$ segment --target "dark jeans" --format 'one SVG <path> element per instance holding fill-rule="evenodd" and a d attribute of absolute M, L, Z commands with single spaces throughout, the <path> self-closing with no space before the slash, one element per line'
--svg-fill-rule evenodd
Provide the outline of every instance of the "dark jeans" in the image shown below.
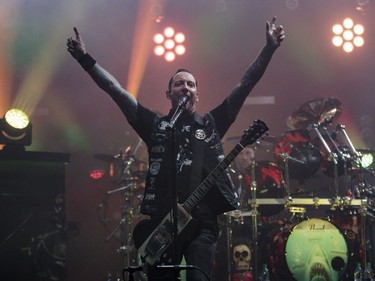
<path fill-rule="evenodd" d="M 182 254 L 179 260 L 181 261 L 183 255 L 185 258 L 187 265 L 192 265 L 197 267 L 200 269 L 191 269 L 187 270 L 187 281 L 211 281 L 211 272 L 213 263 L 215 256 L 216 248 L 217 232 L 214 230 L 206 228 L 202 228 L 198 236 L 197 236 L 192 240 L 185 243 L 182 247 Z M 147 272 L 148 281 L 173 281 L 174 277 L 173 273 L 165 270 L 161 270 L 155 269 L 150 267 Z M 209 279 L 200 271 L 203 270 L 209 278 Z"/>

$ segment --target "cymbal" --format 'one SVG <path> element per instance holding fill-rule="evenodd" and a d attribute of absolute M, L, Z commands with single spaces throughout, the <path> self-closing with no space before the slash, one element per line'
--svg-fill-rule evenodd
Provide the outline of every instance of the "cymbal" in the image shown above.
<path fill-rule="evenodd" d="M 342 110 L 342 103 L 338 99 L 330 97 L 324 97 L 322 98 L 315 98 L 303 104 L 295 111 L 291 115 L 288 120 L 289 125 L 296 129 L 303 129 L 307 128 L 311 124 L 321 124 L 326 122 L 330 122 L 341 114 Z"/>

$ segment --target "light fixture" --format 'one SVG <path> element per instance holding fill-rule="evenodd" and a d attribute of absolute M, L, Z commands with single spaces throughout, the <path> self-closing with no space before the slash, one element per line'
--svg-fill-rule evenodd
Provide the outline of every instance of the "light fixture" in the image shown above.
<path fill-rule="evenodd" d="M 356 48 L 362 47 L 365 42 L 363 35 L 365 31 L 364 25 L 360 24 L 355 24 L 351 18 L 345 18 L 341 24 L 335 24 L 332 28 L 333 35 L 332 39 L 332 43 L 334 46 L 342 48 L 345 52 L 350 53 Z"/>
<path fill-rule="evenodd" d="M 153 39 L 155 44 L 154 50 L 154 54 L 158 56 L 163 56 L 167 62 L 171 62 L 175 60 L 177 56 L 180 56 L 186 53 L 186 48 L 184 44 L 185 40 L 185 34 L 181 32 L 177 32 L 171 27 L 166 27 L 162 33 L 158 33 L 154 35 Z"/>
<path fill-rule="evenodd" d="M 32 135 L 32 125 L 27 114 L 19 109 L 11 109 L 7 111 L 2 119 L 0 119 L 0 144 L 4 144 L 5 146 L 3 149 L 3 151 L 5 147 L 16 147 L 23 148 L 23 146 L 31 145 Z"/>
<path fill-rule="evenodd" d="M 370 149 L 358 149 L 357 151 L 360 153 L 361 157 L 356 161 L 355 166 L 365 168 L 370 168 L 373 163 L 374 159 L 373 155 L 374 151 Z"/>

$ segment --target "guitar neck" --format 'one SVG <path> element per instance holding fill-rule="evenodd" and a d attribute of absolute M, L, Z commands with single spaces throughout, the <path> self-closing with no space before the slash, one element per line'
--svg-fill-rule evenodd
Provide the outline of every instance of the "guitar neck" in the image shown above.
<path fill-rule="evenodd" d="M 219 177 L 228 167 L 231 163 L 241 151 L 244 147 L 239 142 L 224 159 L 224 160 L 219 163 L 215 168 L 205 179 L 188 198 L 182 205 L 182 206 L 190 215 L 192 211 L 199 203 L 207 193 Z"/>

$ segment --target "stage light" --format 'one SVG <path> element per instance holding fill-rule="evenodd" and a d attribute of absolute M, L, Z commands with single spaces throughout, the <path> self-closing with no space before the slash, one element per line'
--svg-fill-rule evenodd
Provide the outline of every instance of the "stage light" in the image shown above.
<path fill-rule="evenodd" d="M 353 51 L 355 47 L 361 47 L 364 45 L 364 41 L 363 34 L 365 30 L 363 25 L 359 24 L 355 24 L 351 18 L 345 18 L 341 24 L 336 24 L 332 27 L 332 31 L 334 35 L 332 39 L 332 44 L 337 47 L 341 47 L 345 52 L 349 53 Z"/>
<path fill-rule="evenodd" d="M 166 27 L 162 33 L 158 33 L 154 35 L 153 40 L 156 45 L 154 48 L 154 54 L 158 56 L 163 56 L 166 61 L 171 62 L 175 60 L 177 56 L 180 56 L 186 53 L 186 48 L 183 44 L 185 40 L 185 35 L 181 32 L 176 33 L 173 27 Z"/>
<path fill-rule="evenodd" d="M 361 160 L 361 164 L 363 168 L 367 168 L 371 166 L 373 162 L 373 157 L 372 153 L 365 153 L 367 154 L 363 154 Z"/>
<path fill-rule="evenodd" d="M 98 180 L 103 178 L 105 174 L 105 171 L 102 169 L 93 169 L 95 170 L 90 170 L 89 172 L 89 176 L 91 179 Z"/>
<path fill-rule="evenodd" d="M 177 33 L 174 38 L 175 42 L 178 43 L 183 43 L 185 40 L 185 35 L 182 33 Z"/>
<path fill-rule="evenodd" d="M 9 109 L 6 113 L 2 119 L 0 119 L 0 132 L 1 130 L 0 139 L 0 144 L 3 144 L 9 147 L 11 146 L 16 147 L 14 146 L 22 147 L 31 144 L 32 130 L 32 125 L 26 113 L 19 109 Z"/>
<path fill-rule="evenodd" d="M 368 149 L 359 149 L 358 151 L 360 155 L 360 157 L 354 161 L 354 166 L 358 168 L 368 168 L 372 166 L 374 160 L 373 151 L 374 150 Z"/>

